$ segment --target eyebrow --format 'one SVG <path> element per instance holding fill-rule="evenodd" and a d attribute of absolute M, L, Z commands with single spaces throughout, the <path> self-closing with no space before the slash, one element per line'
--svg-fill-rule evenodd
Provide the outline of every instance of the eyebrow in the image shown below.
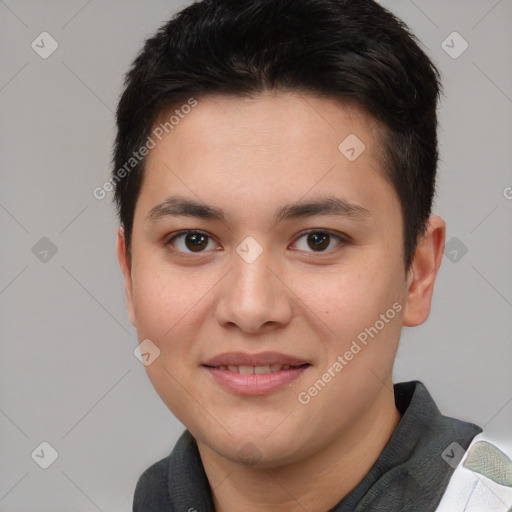
<path fill-rule="evenodd" d="M 355 220 L 363 220 L 371 216 L 370 211 L 363 207 L 334 196 L 328 196 L 305 202 L 301 202 L 285 205 L 274 215 L 274 222 L 295 218 L 301 218 L 318 215 L 331 215 L 349 218 Z M 170 196 L 150 210 L 147 216 L 147 221 L 154 222 L 162 218 L 170 216 L 184 216 L 226 222 L 226 216 L 222 209 L 194 200 L 178 196 Z"/>

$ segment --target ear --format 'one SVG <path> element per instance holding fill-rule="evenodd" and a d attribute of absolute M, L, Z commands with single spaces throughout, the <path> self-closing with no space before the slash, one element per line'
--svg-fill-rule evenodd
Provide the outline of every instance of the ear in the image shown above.
<path fill-rule="evenodd" d="M 136 326 L 134 310 L 132 298 L 132 287 L 131 264 L 127 255 L 126 248 L 126 243 L 124 229 L 121 225 L 117 232 L 117 255 L 119 263 L 123 276 L 125 290 L 126 304 L 131 324 Z"/>
<path fill-rule="evenodd" d="M 431 303 L 435 280 L 442 261 L 445 242 L 446 224 L 440 216 L 434 216 L 429 219 L 425 234 L 419 239 L 412 263 L 407 276 L 407 294 L 405 310 L 403 317 L 403 325 L 410 327 L 419 325 L 426 321 L 430 313 Z"/>

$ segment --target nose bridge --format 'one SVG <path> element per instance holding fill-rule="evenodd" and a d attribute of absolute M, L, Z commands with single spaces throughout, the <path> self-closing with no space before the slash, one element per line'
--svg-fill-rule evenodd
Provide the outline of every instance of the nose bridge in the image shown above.
<path fill-rule="evenodd" d="M 275 277 L 269 268 L 272 264 L 270 250 L 261 248 L 261 251 L 251 245 L 251 242 L 243 242 L 237 249 L 237 254 L 234 258 L 233 264 L 232 283 L 233 291 L 241 302 L 242 306 L 246 307 L 252 304 L 255 307 L 261 308 L 269 302 L 269 297 L 274 296 L 280 292 L 276 289 Z"/>
<path fill-rule="evenodd" d="M 286 288 L 276 276 L 276 262 L 272 260 L 272 251 L 261 246 L 257 247 L 254 240 L 246 240 L 237 247 L 236 253 L 233 257 L 233 267 L 224 285 L 221 303 L 218 309 L 218 318 L 220 322 L 237 324 L 242 330 L 253 331 L 268 323 L 286 323 L 289 319 L 291 312 L 290 298 Z"/>

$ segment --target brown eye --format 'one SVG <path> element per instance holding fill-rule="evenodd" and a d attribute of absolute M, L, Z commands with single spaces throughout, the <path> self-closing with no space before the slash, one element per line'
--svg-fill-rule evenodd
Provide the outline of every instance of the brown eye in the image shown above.
<path fill-rule="evenodd" d="M 194 233 L 190 233 L 185 236 L 185 244 L 187 248 L 194 252 L 199 252 L 207 246 L 207 238 L 205 235 Z"/>
<path fill-rule="evenodd" d="M 318 250 L 322 251 L 329 246 L 330 239 L 330 235 L 326 233 L 314 233 L 307 235 L 308 246 L 314 250 Z"/>
<path fill-rule="evenodd" d="M 336 241 L 334 247 L 348 242 L 341 236 L 336 235 L 326 231 L 317 230 L 308 232 L 299 237 L 295 243 L 297 249 L 307 252 L 328 252 L 325 250 L 331 248 L 333 240 Z"/>
<path fill-rule="evenodd" d="M 173 245 L 178 251 L 186 253 L 196 253 L 203 252 L 207 248 L 215 248 L 216 246 L 208 235 L 197 231 L 189 231 L 187 232 L 182 232 L 174 236 L 169 240 L 168 244 Z M 208 247 L 210 242 L 214 247 Z"/>

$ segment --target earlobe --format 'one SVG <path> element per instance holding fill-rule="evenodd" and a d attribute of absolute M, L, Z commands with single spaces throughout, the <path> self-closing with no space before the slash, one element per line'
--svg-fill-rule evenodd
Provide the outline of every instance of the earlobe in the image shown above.
<path fill-rule="evenodd" d="M 431 304 L 435 281 L 442 261 L 446 231 L 446 224 L 440 216 L 434 216 L 429 219 L 425 234 L 419 239 L 412 264 L 407 274 L 407 293 L 406 304 L 403 319 L 403 325 L 410 327 L 419 325 L 426 321 L 430 313 Z"/>
<path fill-rule="evenodd" d="M 126 304 L 131 324 L 136 326 L 132 295 L 132 287 L 131 264 L 127 255 L 126 248 L 126 243 L 123 226 L 119 226 L 117 233 L 117 255 L 120 267 L 122 272 L 125 289 Z"/>

